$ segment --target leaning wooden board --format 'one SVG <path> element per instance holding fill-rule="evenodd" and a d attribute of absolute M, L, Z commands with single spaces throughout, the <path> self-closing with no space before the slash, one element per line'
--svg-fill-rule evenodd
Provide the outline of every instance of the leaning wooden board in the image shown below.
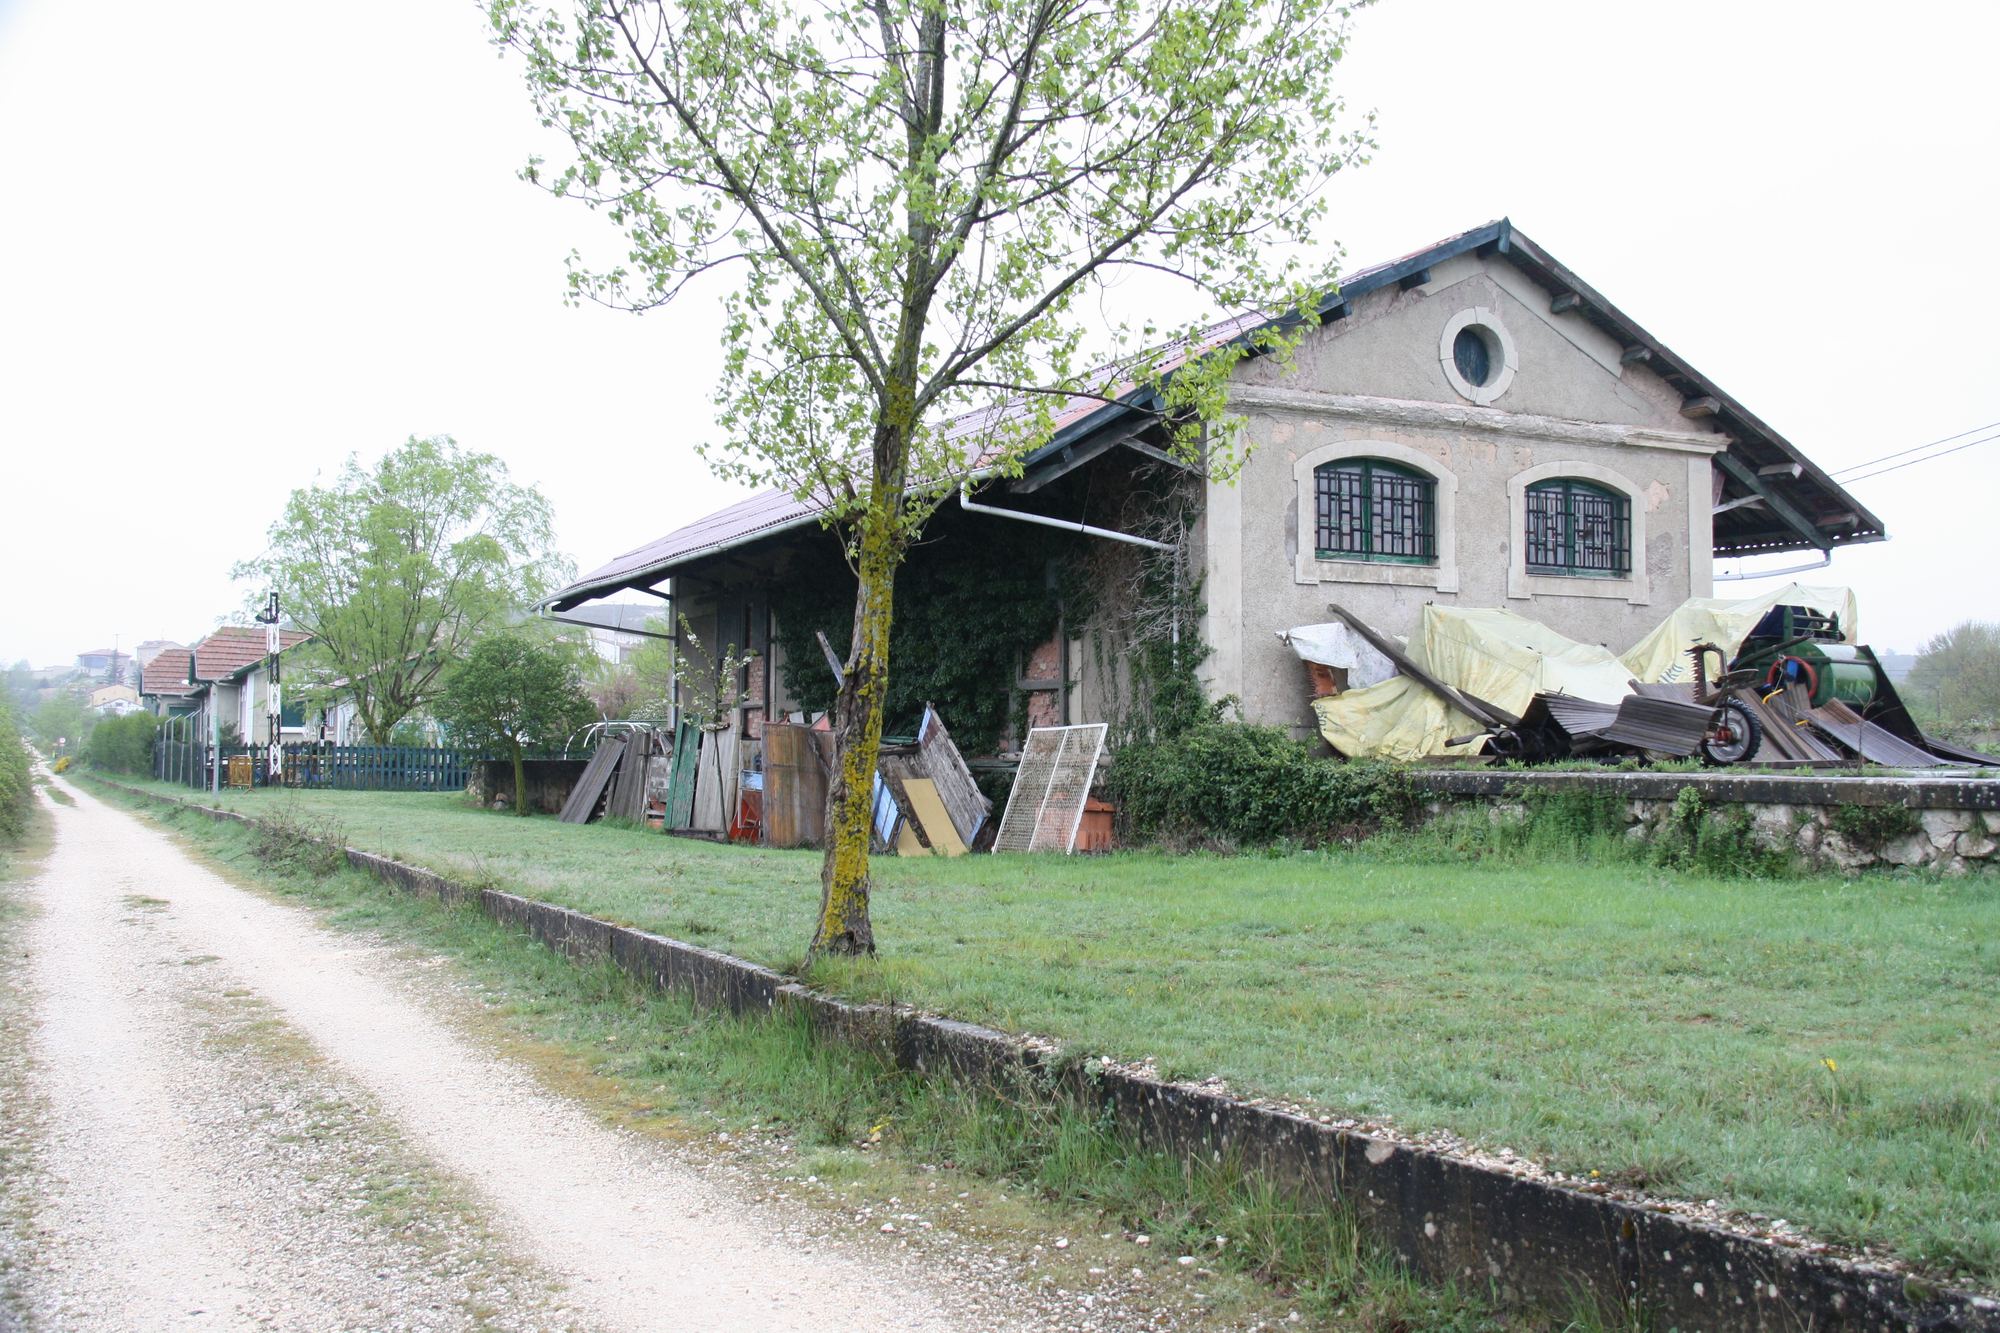
<path fill-rule="evenodd" d="M 624 750 L 623 738 L 602 741 L 566 800 L 559 817 L 560 822 L 578 824 L 587 823 L 593 816 L 606 786 L 617 767 Z"/>

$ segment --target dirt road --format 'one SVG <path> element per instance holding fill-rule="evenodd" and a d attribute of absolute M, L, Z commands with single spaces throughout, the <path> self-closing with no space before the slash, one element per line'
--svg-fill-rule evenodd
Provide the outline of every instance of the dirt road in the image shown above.
<path fill-rule="evenodd" d="M 509 1328 L 911 1330 L 1048 1326 L 1010 1285 L 923 1257 L 820 1237 L 780 1205 L 748 1205 L 661 1146 L 612 1129 L 438 1018 L 449 991 L 418 964 L 236 886 L 186 855 L 160 830 L 62 783 L 76 804 L 54 807 L 55 847 L 23 894 L 30 910 L 11 927 L 7 1027 L 0 1091 L 15 1170 L 6 1197 L 26 1236 L 5 1274 L 32 1328 Z"/>

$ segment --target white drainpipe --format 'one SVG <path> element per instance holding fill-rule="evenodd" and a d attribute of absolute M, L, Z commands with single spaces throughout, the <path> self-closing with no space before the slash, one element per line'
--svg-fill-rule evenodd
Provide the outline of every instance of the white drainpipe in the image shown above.
<path fill-rule="evenodd" d="M 997 516 L 1140 546 L 1163 552 L 1172 552 L 1177 549 L 1173 544 L 1118 531 L 1089 525 L 1083 523 L 979 504 L 969 498 L 970 479 L 962 483 L 959 493 L 960 506 L 966 511 Z"/>

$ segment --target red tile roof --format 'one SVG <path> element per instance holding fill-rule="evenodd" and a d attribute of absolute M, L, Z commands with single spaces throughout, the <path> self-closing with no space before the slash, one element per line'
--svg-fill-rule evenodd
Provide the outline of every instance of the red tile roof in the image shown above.
<path fill-rule="evenodd" d="M 153 696 L 179 696 L 192 692 L 195 687 L 188 681 L 191 653 L 185 648 L 165 649 L 144 666 L 140 690 L 141 694 Z"/>
<path fill-rule="evenodd" d="M 203 681 L 222 679 L 256 663 L 266 656 L 266 630 L 261 626 L 224 626 L 200 641 L 193 648 L 196 680 Z M 311 636 L 301 631 L 281 630 L 281 651 L 287 650 Z"/>

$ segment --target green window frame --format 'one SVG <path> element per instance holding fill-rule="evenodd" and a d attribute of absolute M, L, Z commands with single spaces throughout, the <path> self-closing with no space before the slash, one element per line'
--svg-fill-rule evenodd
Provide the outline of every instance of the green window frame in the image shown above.
<path fill-rule="evenodd" d="M 1535 483 L 1525 490 L 1525 524 L 1526 570 L 1531 574 L 1576 577 L 1615 578 L 1628 576 L 1632 571 L 1630 497 L 1597 484 L 1569 477 Z"/>
<path fill-rule="evenodd" d="M 1436 564 L 1436 478 L 1413 468 L 1375 458 L 1353 458 L 1320 465 L 1314 470 L 1315 546 L 1318 559 L 1417 564 Z"/>

